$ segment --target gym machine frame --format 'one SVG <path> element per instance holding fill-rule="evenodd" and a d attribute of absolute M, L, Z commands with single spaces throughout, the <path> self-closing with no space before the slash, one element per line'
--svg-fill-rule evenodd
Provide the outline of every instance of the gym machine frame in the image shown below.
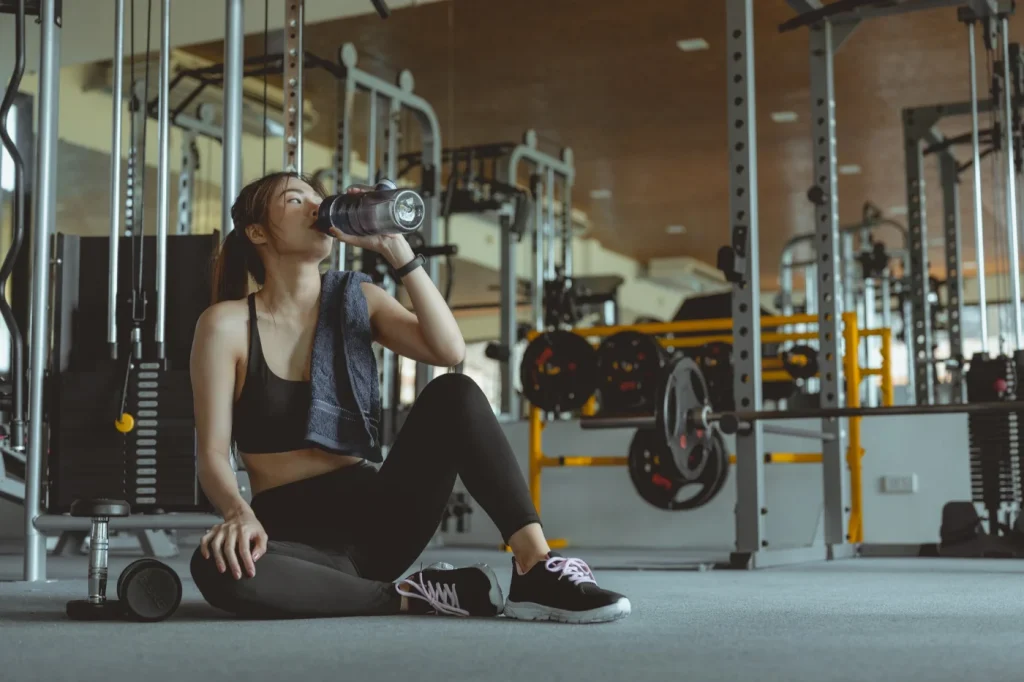
<path fill-rule="evenodd" d="M 92 518 L 43 514 L 44 420 L 43 391 L 49 351 L 48 319 L 50 247 L 55 225 L 56 197 L 55 177 L 59 99 L 59 74 L 62 19 L 58 0 L 40 0 L 38 13 L 41 26 L 36 167 L 36 185 L 31 262 L 31 308 L 25 498 L 25 534 L 24 581 L 35 582 L 46 580 L 46 534 L 67 531 L 90 531 Z M 226 0 L 223 87 L 225 104 L 223 127 L 223 196 L 236 196 L 241 184 L 242 86 L 244 58 L 244 0 Z M 167 105 L 169 89 L 170 0 L 161 0 L 160 28 L 161 40 L 158 123 L 157 313 L 155 341 L 162 356 L 166 315 L 166 246 L 169 205 L 169 139 L 170 113 Z M 109 520 L 109 530 L 207 529 L 223 520 L 217 515 L 197 513 L 174 513 L 159 515 L 135 515 Z M 123 0 L 116 0 L 114 57 L 115 81 L 113 101 L 112 158 L 120 159 L 121 96 L 123 89 Z M 119 235 L 120 163 L 111 164 L 111 278 L 117 271 L 116 239 Z M 287 8 L 286 24 L 294 30 L 287 36 L 291 57 L 301 50 L 301 0 Z M 286 138 L 285 161 L 293 160 L 297 171 L 301 165 L 301 125 L 297 125 L 294 137 Z M 437 213 L 436 196 L 425 197 L 428 209 L 423 232 L 430 244 Z M 438 146 L 433 158 L 439 156 L 440 142 L 437 121 L 429 109 L 418 111 Z M 421 100 L 412 95 L 410 88 L 377 88 L 413 107 Z M 285 81 L 291 87 L 288 96 L 301 98 L 301 68 L 296 76 Z M 231 228 L 230 202 L 223 202 L 224 237 Z M 377 13 L 384 19 L 390 14 L 383 0 L 372 0 Z M 109 341 L 117 342 L 114 314 L 108 318 Z M 116 280 L 111 279 L 111 303 L 116 304 Z M 436 282 L 438 267 L 434 264 L 427 269 Z M 357 71 L 355 79 L 372 85 L 373 81 L 361 79 Z M 302 114 L 287 107 L 285 113 Z"/>
<path fill-rule="evenodd" d="M 805 314 L 816 315 L 816 281 L 817 255 L 814 245 L 816 233 L 804 233 L 793 237 L 783 246 L 779 266 L 779 295 L 781 316 L 794 315 L 794 269 L 803 267 L 805 276 Z M 860 233 L 863 248 L 864 234 L 881 227 L 889 227 L 899 231 L 904 247 L 887 252 L 893 258 L 899 258 L 903 265 L 903 273 L 909 272 L 909 231 L 898 222 L 882 217 L 880 211 L 870 212 L 867 204 L 861 222 L 840 227 L 840 233 L 844 238 L 844 262 L 848 264 L 847 278 L 857 277 L 856 262 L 852 253 L 852 235 Z M 892 329 L 891 287 L 888 269 L 880 279 L 881 327 Z M 874 309 L 865 302 L 874 299 L 874 283 L 869 279 L 864 279 L 865 288 L 863 306 L 864 314 L 860 321 L 865 327 L 875 327 Z M 815 256 L 803 261 L 795 261 L 794 251 L 798 246 L 807 242 Z M 870 343 L 863 349 L 862 359 L 867 369 L 872 369 L 872 357 L 879 348 Z M 868 406 L 876 406 L 877 402 L 872 381 L 867 384 L 866 402 Z M 908 353 L 908 364 L 909 378 L 913 381 L 913 365 Z M 788 332 L 802 330 L 787 324 L 781 331 Z M 855 292 L 847 292 L 846 301 L 856 301 Z M 904 319 L 909 320 L 909 313 L 904 312 Z M 852 310 L 854 306 L 848 304 L 848 308 Z"/>
<path fill-rule="evenodd" d="M 844 367 L 848 377 L 847 394 L 848 405 L 860 406 L 860 385 L 865 378 L 881 377 L 883 406 L 894 405 L 891 354 L 891 332 L 890 328 L 858 329 L 857 313 L 843 313 L 845 348 L 843 359 Z M 543 468 L 615 466 L 626 466 L 629 458 L 618 456 L 545 455 L 543 447 L 543 431 L 545 424 L 541 408 L 531 407 L 529 418 L 529 470 L 528 481 L 533 502 L 539 513 L 541 506 L 541 481 Z M 574 328 L 573 332 L 585 338 L 603 338 L 625 331 L 656 335 L 674 333 L 706 333 L 728 330 L 734 324 L 730 318 L 713 320 L 696 320 L 621 326 Z M 848 424 L 849 434 L 846 462 L 849 473 L 851 501 L 848 534 L 852 542 L 860 542 L 863 537 L 861 459 L 864 453 L 860 443 L 860 417 L 851 417 Z M 666 348 L 698 347 L 713 342 L 734 343 L 734 338 L 726 334 L 674 339 L 658 339 L 659 344 Z M 766 453 L 762 455 L 764 464 L 795 464 L 822 463 L 822 453 Z M 859 366 L 860 341 L 874 337 L 881 339 L 881 369 Z M 814 315 L 762 317 L 761 322 L 769 327 L 817 323 Z M 817 332 L 792 332 L 788 333 L 763 333 L 761 342 L 768 343 L 815 339 Z M 582 410 L 586 427 L 601 422 L 613 425 L 617 418 L 594 418 L 594 398 Z M 785 370 L 767 370 L 762 373 L 762 381 L 790 380 L 790 375 Z M 554 548 L 568 544 L 564 538 L 548 540 Z M 730 463 L 737 464 L 740 459 L 739 455 L 730 455 Z M 539 336 L 539 331 L 528 334 L 530 340 Z M 789 430 L 788 435 L 800 435 Z"/>
<path fill-rule="evenodd" d="M 419 232 L 427 249 L 438 247 L 439 196 L 442 146 L 439 121 L 432 105 L 414 92 L 414 77 L 408 69 L 399 73 L 396 85 L 358 68 L 358 53 L 353 43 L 345 43 L 338 51 L 336 64 L 304 50 L 302 31 L 303 2 L 299 1 L 286 6 L 284 53 L 260 55 L 234 64 L 227 54 L 223 63 L 197 69 L 179 70 L 171 83 L 172 88 L 186 78 L 196 79 L 200 84 L 171 111 L 171 120 L 177 120 L 205 87 L 223 82 L 226 120 L 230 103 L 228 79 L 233 75 L 238 81 L 239 99 L 242 79 L 283 71 L 284 125 L 283 169 L 303 173 L 303 130 L 299 123 L 303 118 L 303 72 L 307 69 L 320 69 L 332 75 L 339 86 L 339 111 L 334 168 L 319 170 L 312 174 L 322 180 L 334 179 L 334 192 L 340 193 L 353 184 L 351 131 L 357 91 L 369 95 L 367 166 L 366 182 L 373 184 L 378 174 L 378 129 L 382 100 L 386 101 L 387 141 L 385 177 L 397 179 L 399 122 L 402 111 L 410 111 L 420 126 L 423 166 L 423 175 L 420 191 L 426 205 L 423 224 Z M 397 399 L 395 393 L 397 365 L 393 353 L 384 349 L 382 359 L 384 375 L 382 394 L 385 414 L 390 414 Z M 352 251 L 339 241 L 331 265 L 338 269 L 348 269 L 354 262 Z M 417 395 L 434 376 L 434 367 L 418 362 L 416 370 L 416 389 Z M 435 284 L 439 278 L 439 264 L 435 258 L 428 258 L 424 267 Z M 385 275 L 384 288 L 394 296 L 397 284 Z M 231 223 L 229 215 L 225 220 L 225 236 L 230 229 Z M 225 156 L 225 176 L 231 167 Z M 239 130 L 242 116 L 238 112 Z M 225 177 L 225 188 L 231 182 Z"/>
<path fill-rule="evenodd" d="M 567 288 L 572 286 L 573 266 L 573 240 L 572 191 L 575 180 L 574 158 L 571 148 L 562 148 L 559 159 L 539 150 L 535 131 L 529 130 L 524 134 L 523 142 L 512 149 L 508 159 L 507 182 L 513 185 L 517 183 L 519 165 L 523 162 L 532 163 L 534 214 L 532 227 L 534 267 L 531 290 L 531 309 L 532 325 L 535 332 L 544 331 L 544 282 L 555 279 L 554 189 L 557 179 L 562 183 L 561 205 L 563 274 Z M 501 222 L 500 277 L 500 346 L 508 351 L 499 362 L 501 391 L 500 413 L 517 418 L 522 414 L 513 379 L 513 367 L 518 366 L 514 353 L 517 337 L 517 275 L 516 252 L 517 236 L 508 219 Z"/>
<path fill-rule="evenodd" d="M 43 390 L 49 353 L 48 304 L 50 297 L 50 248 L 55 225 L 57 119 L 59 103 L 59 63 L 61 18 L 56 0 L 41 0 L 41 49 L 37 147 L 35 220 L 33 224 L 31 271 L 31 337 L 29 367 L 29 409 L 26 468 L 24 581 L 35 582 L 46 580 L 46 535 L 63 531 L 89 531 L 93 521 L 89 518 L 43 514 L 44 426 Z M 169 200 L 169 112 L 162 106 L 158 125 L 157 314 L 155 342 L 162 353 L 166 313 L 166 247 Z M 220 516 L 198 513 L 173 513 L 161 515 L 136 515 L 110 520 L 109 530 L 206 529 L 220 522 Z M 120 124 L 124 14 L 122 0 L 118 0 L 115 16 L 115 83 L 112 158 L 120 159 Z M 120 196 L 120 163 L 113 163 L 111 169 L 111 300 L 116 304 L 116 251 L 113 247 L 119 234 Z M 161 0 L 161 53 L 159 79 L 161 101 L 166 102 L 169 82 L 170 0 Z M 227 46 L 241 52 L 242 0 L 228 0 L 228 17 L 239 19 L 227 22 Z M 224 147 L 238 146 L 241 125 L 233 129 L 230 117 L 225 117 Z M 116 341 L 116 329 L 112 315 L 107 324 Z M 225 84 L 225 92 L 241 86 L 240 81 Z"/>
<path fill-rule="evenodd" d="M 948 293 L 950 356 L 960 366 L 953 370 L 953 402 L 962 402 L 966 399 L 962 368 L 963 358 L 963 336 L 962 323 L 964 286 L 962 272 L 959 188 L 961 173 L 968 168 L 972 170 L 974 190 L 974 244 L 977 256 L 978 298 L 982 352 L 989 350 L 980 167 L 981 154 L 978 131 L 978 114 L 991 112 L 998 104 L 990 100 L 972 101 L 909 108 L 902 111 L 907 166 L 906 177 L 910 205 L 920 209 L 909 211 L 912 242 L 912 273 L 926 272 L 923 277 L 914 276 L 912 289 L 915 324 L 920 333 L 915 334 L 911 356 L 914 367 L 917 404 L 934 403 L 934 364 L 931 360 L 931 327 L 930 302 L 927 295 L 925 208 L 926 204 L 925 185 L 922 179 L 925 156 L 938 153 L 943 197 L 943 220 Z M 971 162 L 961 163 L 951 149 L 958 140 L 945 138 L 936 126 L 943 118 L 971 115 L 973 120 L 971 139 L 974 152 Z M 1019 259 L 1012 258 L 1010 272 L 1012 297 L 1019 302 L 1021 295 Z M 1022 346 L 1020 305 L 1012 307 L 1017 348 Z M 1017 186 L 1013 169 L 1013 147 L 1011 143 L 1008 154 L 1010 166 L 1005 170 L 1011 191 Z M 969 41 L 972 58 L 972 92 L 976 92 L 974 60 L 974 29 L 969 26 Z M 1009 253 L 1016 253 L 1018 241 L 1017 227 L 1008 229 Z M 1009 225 L 1016 225 L 1016 216 L 1010 216 L 1012 197 L 1008 197 L 1006 209 Z M 1021 106 L 1024 101 L 1018 94 L 1007 106 Z"/>
<path fill-rule="evenodd" d="M 429 102 L 414 93 L 414 79 L 410 70 L 402 70 L 395 85 L 357 68 L 358 54 L 354 44 L 346 43 L 339 50 L 340 69 L 333 65 L 329 70 L 344 83 L 344 114 L 339 116 L 335 175 L 336 191 L 340 192 L 352 184 L 351 169 L 351 128 L 356 91 L 369 94 L 369 116 L 367 166 L 367 182 L 372 184 L 377 174 L 378 99 L 387 101 L 386 160 L 385 177 L 395 180 L 398 174 L 398 124 L 403 110 L 410 111 L 419 124 L 421 133 L 422 175 L 420 192 L 425 204 L 425 214 L 420 233 L 427 248 L 438 246 L 439 194 L 442 187 L 442 144 L 439 120 Z M 391 378 L 397 375 L 398 367 L 394 353 L 383 349 L 382 408 L 385 414 L 393 414 L 400 397 L 395 391 L 399 383 Z M 424 363 L 416 363 L 416 395 L 420 393 L 434 377 L 434 367 Z M 439 261 L 429 257 L 425 266 L 432 282 L 439 282 Z M 345 245 L 339 242 L 337 264 L 345 269 L 350 260 Z M 395 296 L 398 284 L 385 275 L 385 289 Z"/>
<path fill-rule="evenodd" d="M 966 4 L 947 0 L 925 1 L 892 6 L 824 7 L 816 0 L 788 0 L 789 5 L 802 14 L 781 27 L 781 31 L 809 25 L 810 88 L 814 173 L 813 186 L 820 198 L 814 205 L 818 260 L 817 277 L 819 351 L 821 409 L 839 409 L 843 401 L 843 368 L 839 361 L 839 324 L 843 292 L 839 260 L 840 244 L 838 212 L 834 69 L 833 56 L 863 20 L 922 9 Z M 744 377 L 761 376 L 760 286 L 753 22 L 753 0 L 727 0 L 728 106 L 731 247 L 733 259 L 733 337 L 736 368 L 734 389 L 739 411 L 761 411 L 761 381 L 743 381 Z M 822 417 L 822 432 L 830 438 L 822 443 L 824 545 L 790 550 L 771 550 L 765 532 L 765 513 L 763 426 L 756 420 L 737 435 L 737 466 L 736 546 L 731 563 L 748 568 L 854 556 L 856 547 L 846 536 L 848 508 L 842 473 L 842 425 L 838 417 Z M 996 3 L 976 0 L 969 3 L 981 15 L 996 13 Z"/>

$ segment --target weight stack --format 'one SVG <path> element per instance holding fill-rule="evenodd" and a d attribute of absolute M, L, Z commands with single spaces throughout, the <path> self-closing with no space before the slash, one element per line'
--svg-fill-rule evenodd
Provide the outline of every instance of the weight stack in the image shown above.
<path fill-rule="evenodd" d="M 114 420 L 120 411 L 120 397 L 125 389 L 125 365 L 89 372 L 63 372 L 57 381 L 56 412 L 53 416 L 49 474 L 50 492 L 48 508 L 51 513 L 66 513 L 74 500 L 83 497 L 104 497 L 128 500 L 134 513 L 211 511 L 212 507 L 197 483 L 196 446 L 191 385 L 188 370 L 168 370 L 160 363 L 134 363 L 128 375 L 125 409 L 134 419 L 134 428 L 125 435 L 114 429 Z"/>
<path fill-rule="evenodd" d="M 1007 504 L 1019 505 L 1021 500 L 1020 451 L 1020 430 L 1021 416 L 1016 413 L 969 414 L 970 468 L 971 472 L 973 501 L 981 504 L 988 512 L 990 534 L 997 535 L 1003 506 Z M 1006 356 L 991 358 L 977 353 L 972 359 L 970 369 L 966 375 L 968 402 L 985 402 L 1015 401 L 1017 394 L 1017 371 L 1014 360 Z"/>

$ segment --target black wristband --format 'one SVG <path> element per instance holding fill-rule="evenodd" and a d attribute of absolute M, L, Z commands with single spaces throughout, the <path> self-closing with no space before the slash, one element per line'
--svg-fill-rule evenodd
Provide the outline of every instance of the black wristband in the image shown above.
<path fill-rule="evenodd" d="M 395 270 L 395 275 L 396 279 L 400 280 L 425 263 L 425 257 L 421 254 L 417 254 L 409 263 Z"/>

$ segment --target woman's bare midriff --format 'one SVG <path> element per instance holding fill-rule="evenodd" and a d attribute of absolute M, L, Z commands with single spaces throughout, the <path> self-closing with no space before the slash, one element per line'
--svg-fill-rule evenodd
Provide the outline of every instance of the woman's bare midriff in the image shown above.
<path fill-rule="evenodd" d="M 361 459 L 357 457 L 330 454 L 315 448 L 282 453 L 268 453 L 250 454 L 240 453 L 249 477 L 250 489 L 254 495 L 272 488 L 324 474 L 359 463 Z"/>

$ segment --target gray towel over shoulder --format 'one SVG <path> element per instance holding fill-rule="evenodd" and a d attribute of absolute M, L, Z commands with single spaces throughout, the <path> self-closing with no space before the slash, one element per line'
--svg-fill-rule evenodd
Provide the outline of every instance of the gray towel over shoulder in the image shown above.
<path fill-rule="evenodd" d="M 373 279 L 361 272 L 329 271 L 323 275 L 320 305 L 311 358 L 311 401 L 305 438 L 310 445 L 332 453 L 359 456 L 373 462 L 382 462 L 379 434 L 380 412 L 380 392 L 377 363 L 372 346 L 372 334 L 367 304 L 361 285 Z"/>

